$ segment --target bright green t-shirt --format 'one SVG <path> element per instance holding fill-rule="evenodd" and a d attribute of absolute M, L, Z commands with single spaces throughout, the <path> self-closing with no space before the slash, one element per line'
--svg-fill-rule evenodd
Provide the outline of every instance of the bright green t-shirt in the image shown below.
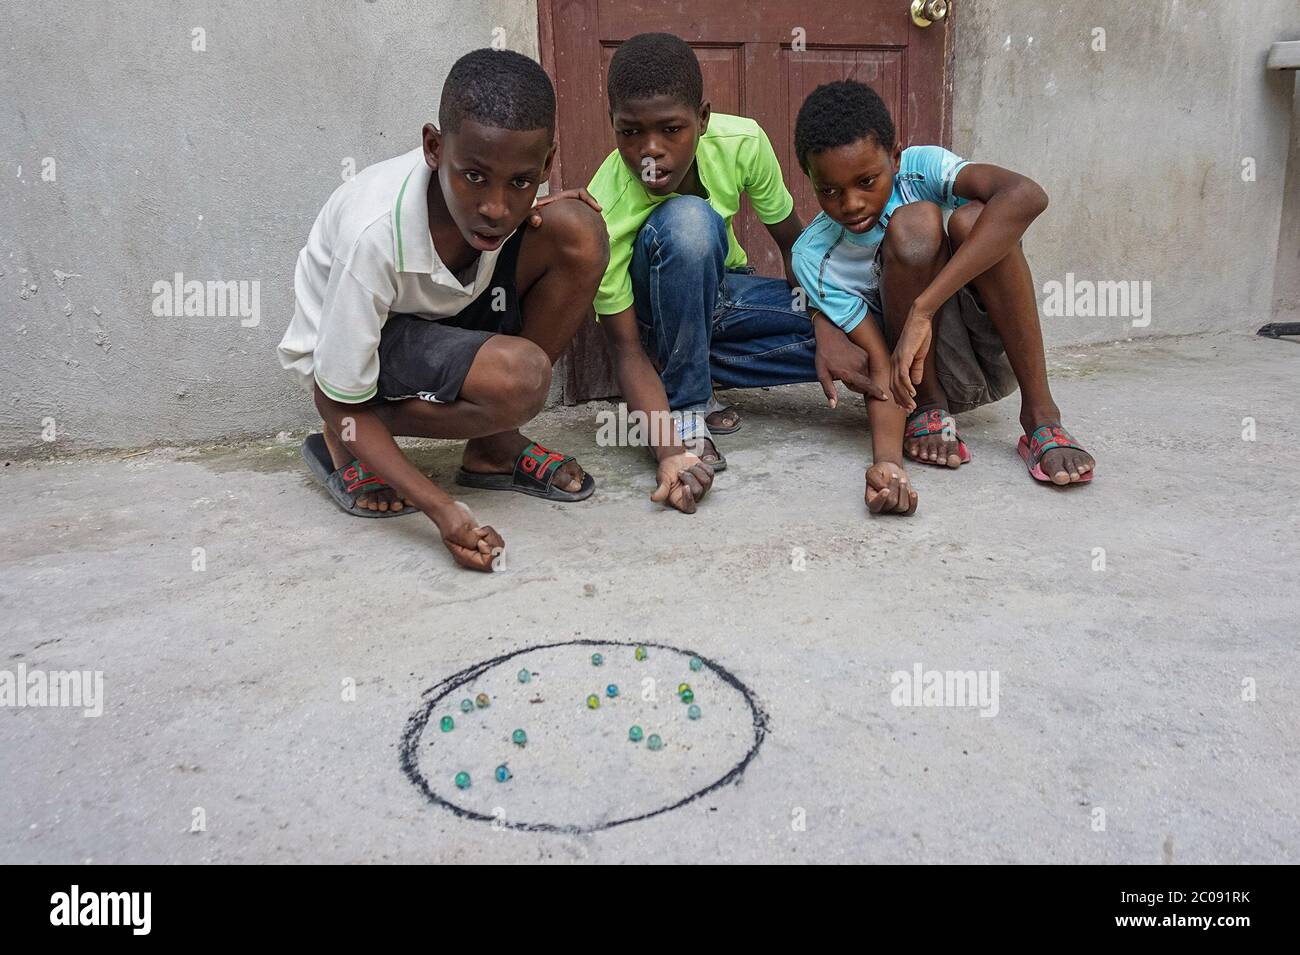
<path fill-rule="evenodd" d="M 783 221 L 793 210 L 793 199 L 784 184 L 779 162 L 767 136 L 758 123 L 749 118 L 713 113 L 706 133 L 699 139 L 695 158 L 697 173 L 712 208 L 727 222 L 728 245 L 727 269 L 746 266 L 747 255 L 736 239 L 732 226 L 742 193 L 748 194 L 757 219 L 768 225 Z M 634 295 L 629 271 L 636 235 L 657 204 L 678 194 L 660 197 L 651 194 L 629 169 L 615 149 L 601 165 L 587 188 L 600 204 L 609 235 L 610 260 L 594 302 L 597 315 L 614 315 L 633 305 Z"/>

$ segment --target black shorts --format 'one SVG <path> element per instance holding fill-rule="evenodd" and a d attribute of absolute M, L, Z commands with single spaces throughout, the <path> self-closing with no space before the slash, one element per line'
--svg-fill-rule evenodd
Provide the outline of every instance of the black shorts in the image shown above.
<path fill-rule="evenodd" d="M 519 335 L 523 326 L 515 280 L 518 255 L 526 227 L 524 223 L 507 241 L 497 259 L 491 283 L 457 315 L 437 320 L 412 314 L 391 313 L 382 329 L 379 350 L 378 394 L 368 404 L 417 398 L 438 403 L 450 403 L 456 400 L 479 349 L 493 334 Z"/>

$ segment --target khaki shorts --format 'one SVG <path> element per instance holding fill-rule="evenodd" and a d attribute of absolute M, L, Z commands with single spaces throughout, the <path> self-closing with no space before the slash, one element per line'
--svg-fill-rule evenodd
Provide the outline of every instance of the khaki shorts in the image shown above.
<path fill-rule="evenodd" d="M 936 349 L 935 360 L 939 381 L 948 397 L 948 411 L 955 414 L 997 401 L 1015 392 L 1019 388 L 1001 339 L 973 288 L 967 285 L 944 304 L 936 316 L 932 347 Z M 871 312 L 887 341 L 891 340 L 882 313 L 873 307 Z M 873 267 L 879 275 L 884 266 L 878 249 Z"/>

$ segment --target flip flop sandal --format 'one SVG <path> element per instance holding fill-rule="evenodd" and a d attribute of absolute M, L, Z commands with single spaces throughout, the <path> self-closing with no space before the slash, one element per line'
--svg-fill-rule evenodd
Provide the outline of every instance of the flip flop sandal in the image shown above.
<path fill-rule="evenodd" d="M 355 459 L 343 467 L 335 469 L 323 435 L 318 433 L 308 436 L 302 447 L 302 455 L 312 473 L 324 485 L 334 502 L 344 511 L 354 516 L 369 518 L 387 518 L 416 513 L 419 509 L 406 505 L 400 510 L 377 511 L 359 506 L 356 500 L 363 494 L 389 488 L 388 484 Z"/>
<path fill-rule="evenodd" d="M 585 474 L 579 491 L 572 492 L 554 487 L 553 482 L 561 467 L 576 458 L 551 451 L 536 442 L 531 442 L 519 453 L 511 474 L 490 474 L 467 471 L 462 467 L 455 476 L 456 483 L 463 486 L 491 490 L 512 490 L 558 502 L 574 502 L 584 500 L 594 493 L 595 481 L 591 474 Z"/>
<path fill-rule="evenodd" d="M 708 425 L 710 432 L 717 435 L 727 435 L 736 433 L 741 429 L 743 422 L 733 406 L 728 406 L 717 411 L 705 416 L 706 418 L 714 414 L 724 414 L 731 411 L 735 417 L 736 422 L 732 427 L 726 428 L 720 428 Z"/>
<path fill-rule="evenodd" d="M 955 419 L 945 409 L 918 410 L 908 417 L 905 430 L 904 441 L 934 435 L 941 435 L 949 429 L 958 443 L 958 455 L 962 464 L 970 463 L 972 457 L 964 441 L 957 432 Z M 918 463 L 949 468 L 945 461 L 927 461 L 908 455 L 909 459 Z"/>
<path fill-rule="evenodd" d="M 1043 483 L 1055 484 L 1041 467 L 1041 459 L 1048 451 L 1059 448 L 1087 451 L 1060 425 L 1044 425 L 1033 432 L 1031 436 L 1021 436 L 1018 443 L 1017 450 L 1032 477 Z M 1056 486 L 1066 487 L 1091 481 L 1095 472 L 1095 468 L 1083 473 L 1078 481 Z"/>
<path fill-rule="evenodd" d="M 715 475 L 727 470 L 727 462 L 725 456 L 712 439 L 711 434 L 726 433 L 730 432 L 715 432 L 711 430 L 709 435 L 701 435 L 683 440 L 683 447 L 689 452 L 694 454 L 710 466 Z M 704 461 L 703 450 L 697 450 L 693 446 L 707 440 L 712 444 L 717 459 L 712 462 Z"/>

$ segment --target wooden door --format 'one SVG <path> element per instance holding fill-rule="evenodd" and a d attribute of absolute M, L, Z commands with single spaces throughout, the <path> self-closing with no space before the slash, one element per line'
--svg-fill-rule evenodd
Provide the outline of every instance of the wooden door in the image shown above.
<path fill-rule="evenodd" d="M 700 59 L 706 96 L 714 111 L 749 116 L 763 125 L 779 158 L 802 221 L 807 224 L 820 210 L 793 153 L 793 124 L 805 96 L 821 83 L 850 77 L 872 85 L 890 108 L 902 145 L 950 143 L 951 19 L 921 29 L 911 21 L 909 0 L 538 0 L 542 62 L 557 86 L 559 154 L 551 182 L 552 190 L 583 187 L 615 145 L 605 92 L 605 74 L 614 51 L 622 41 L 640 32 L 673 32 L 691 44 Z M 600 330 L 594 326 L 582 328 L 565 361 L 563 397 L 568 403 L 617 394 Z M 736 235 L 760 274 L 780 276 L 783 268 L 776 247 L 745 203 L 735 222 Z"/>

